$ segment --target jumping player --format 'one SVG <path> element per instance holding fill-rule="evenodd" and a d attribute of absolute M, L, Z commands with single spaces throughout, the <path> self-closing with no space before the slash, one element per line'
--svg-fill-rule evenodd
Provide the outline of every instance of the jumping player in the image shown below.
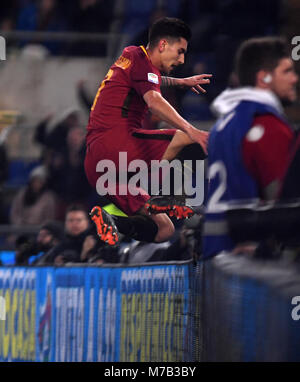
<path fill-rule="evenodd" d="M 206 148 L 208 133 L 197 129 L 180 116 L 176 111 L 162 96 L 160 90 L 161 86 L 172 86 L 189 87 L 197 93 L 206 91 L 199 85 L 209 83 L 211 75 L 197 75 L 192 77 L 179 79 L 168 77 L 162 77 L 161 73 L 169 74 L 174 68 L 184 63 L 185 55 L 191 34 L 189 27 L 182 20 L 171 18 L 162 18 L 152 25 L 149 32 L 149 42 L 147 46 L 130 46 L 125 48 L 117 61 L 112 65 L 100 86 L 93 103 L 87 128 L 85 168 L 87 178 L 94 188 L 101 173 L 96 171 L 97 164 L 103 159 L 112 160 L 119 172 L 119 152 L 126 152 L 128 162 L 138 159 L 144 160 L 149 166 L 152 160 L 173 160 L 187 145 L 198 146 L 200 155 L 207 152 Z M 96 224 L 99 237 L 103 240 L 112 245 L 118 241 L 118 231 L 141 241 L 154 242 L 164 242 L 175 232 L 173 224 L 168 216 L 187 217 L 192 214 L 191 209 L 183 206 L 177 206 L 170 203 L 166 206 L 151 203 L 150 196 L 145 190 L 136 196 L 124 191 L 125 184 L 116 184 L 116 195 L 106 195 L 110 200 L 129 216 L 113 218 L 97 205 L 91 212 L 92 218 Z M 145 130 L 141 128 L 143 118 L 148 109 L 162 120 L 175 127 L 174 129 L 158 130 Z"/>

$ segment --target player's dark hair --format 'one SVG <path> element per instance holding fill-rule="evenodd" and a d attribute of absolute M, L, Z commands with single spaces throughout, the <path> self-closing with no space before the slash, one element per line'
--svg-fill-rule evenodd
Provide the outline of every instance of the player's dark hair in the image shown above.
<path fill-rule="evenodd" d="M 280 60 L 283 58 L 289 57 L 290 55 L 286 41 L 282 38 L 278 37 L 263 37 L 259 38 L 252 38 L 243 42 L 237 52 L 235 66 L 240 86 L 255 86 L 256 80 L 256 75 L 258 71 L 263 70 L 272 72 L 277 66 Z"/>
<path fill-rule="evenodd" d="M 191 31 L 188 25 L 183 21 L 179 19 L 175 18 L 164 17 L 155 22 L 149 29 L 148 39 L 149 43 L 149 47 L 152 48 L 157 45 L 160 39 L 165 38 L 174 39 L 179 40 L 181 37 L 189 41 L 191 37 Z"/>

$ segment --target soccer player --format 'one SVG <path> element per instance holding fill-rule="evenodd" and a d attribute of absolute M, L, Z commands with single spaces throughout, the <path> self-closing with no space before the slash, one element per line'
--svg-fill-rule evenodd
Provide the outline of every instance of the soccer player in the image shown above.
<path fill-rule="evenodd" d="M 188 87 L 197 93 L 206 91 L 200 85 L 209 83 L 211 75 L 204 74 L 180 79 L 162 77 L 161 73 L 168 74 L 176 67 L 184 63 L 186 51 L 191 34 L 189 27 L 182 20 L 171 18 L 162 18 L 152 25 L 149 32 L 149 42 L 147 46 L 130 46 L 125 48 L 119 58 L 110 68 L 99 88 L 93 103 L 87 128 L 87 149 L 85 161 L 85 171 L 90 184 L 95 188 L 101 173 L 96 171 L 97 165 L 102 159 L 114 162 L 119 173 L 119 152 L 126 152 L 128 163 L 136 159 L 141 159 L 149 165 L 152 160 L 171 160 L 190 144 L 193 150 L 197 147 L 200 156 L 207 153 L 206 148 L 208 133 L 197 129 L 180 116 L 176 111 L 161 95 L 160 86 L 173 86 Z M 169 216 L 188 217 L 192 212 L 190 208 L 175 205 L 157 206 L 152 202 L 150 210 L 145 207 L 151 197 L 144 189 L 136 196 L 125 190 L 127 185 L 116 182 L 116 195 L 106 195 L 110 200 L 129 216 L 113 218 L 98 206 L 92 210 L 91 215 L 97 227 L 99 237 L 111 245 L 117 243 L 118 231 L 141 241 L 154 242 L 162 242 L 168 240 L 175 230 Z M 174 127 L 174 129 L 158 130 L 145 130 L 141 128 L 143 117 L 148 109 L 162 120 Z"/>
<path fill-rule="evenodd" d="M 287 164 L 291 147 L 294 141 L 294 134 L 285 117 L 282 105 L 296 101 L 296 86 L 298 78 L 285 41 L 276 37 L 248 39 L 240 47 L 237 53 L 236 64 L 236 72 L 241 88 L 226 90 L 215 99 L 213 107 L 220 117 L 211 131 L 208 146 L 208 155 L 210 184 L 206 209 L 206 219 L 204 227 L 204 257 L 211 257 L 225 250 L 238 250 L 238 237 L 235 241 L 229 234 L 228 215 L 229 209 L 242 204 L 256 205 L 258 201 L 267 201 L 274 200 L 278 193 L 281 179 L 284 174 Z M 235 215 L 237 219 L 235 226 L 241 226 L 242 211 Z M 253 220 L 252 228 L 259 230 L 257 222 Z M 249 253 L 256 246 L 250 246 Z M 260 233 L 265 232 L 266 226 Z"/>

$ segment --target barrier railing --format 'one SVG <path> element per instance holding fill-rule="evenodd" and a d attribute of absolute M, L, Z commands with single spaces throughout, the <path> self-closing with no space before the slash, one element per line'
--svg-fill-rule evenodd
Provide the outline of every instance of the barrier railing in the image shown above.
<path fill-rule="evenodd" d="M 300 316 L 295 315 L 297 307 L 292 304 L 293 298 L 300 295 L 300 276 L 295 264 L 284 264 L 277 261 L 260 261 L 241 256 L 235 256 L 225 253 L 204 262 L 200 262 L 192 275 L 191 287 L 193 304 L 191 313 L 194 326 L 193 335 L 195 339 L 194 356 L 196 360 L 207 361 L 300 361 Z"/>

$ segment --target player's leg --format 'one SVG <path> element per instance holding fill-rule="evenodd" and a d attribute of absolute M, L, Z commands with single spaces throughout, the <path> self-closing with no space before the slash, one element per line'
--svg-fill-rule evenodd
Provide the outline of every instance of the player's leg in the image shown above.
<path fill-rule="evenodd" d="M 167 241 L 174 233 L 174 225 L 166 214 L 150 215 L 149 214 L 144 206 L 136 215 L 126 217 L 120 216 L 113 216 L 106 212 L 103 208 L 96 206 L 91 211 L 90 215 L 96 226 L 97 232 L 100 239 L 108 244 L 113 245 L 117 244 L 119 240 L 119 233 L 129 236 L 138 241 L 151 242 L 155 242 L 157 243 Z"/>
<path fill-rule="evenodd" d="M 150 214 L 150 216 L 148 210 L 145 205 L 139 212 L 140 215 L 145 216 L 151 219 L 157 225 L 158 229 L 156 236 L 155 234 L 154 242 L 158 243 L 166 241 L 171 238 L 175 231 L 174 225 L 173 224 L 169 217 L 165 213 L 157 214 Z"/>
<path fill-rule="evenodd" d="M 113 217 L 115 223 L 118 228 L 119 232 L 132 238 L 139 241 L 157 243 L 164 242 L 170 239 L 174 233 L 175 229 L 173 224 L 169 218 L 166 214 L 153 215 L 149 215 L 145 208 L 144 211 L 140 211 L 140 212 L 133 216 L 127 217 Z"/>
<path fill-rule="evenodd" d="M 207 156 L 202 148 L 199 144 L 193 142 L 187 134 L 179 130 L 169 129 L 171 130 L 157 130 L 159 131 L 141 130 L 133 135 L 138 140 L 141 151 L 138 156 L 142 156 L 150 166 L 151 160 L 166 160 L 170 162 L 174 159 L 178 159 L 182 162 L 186 160 L 191 160 L 192 164 L 190 170 L 192 175 L 195 170 L 197 160 L 204 160 Z M 157 214 L 166 213 L 171 217 L 175 217 L 178 219 L 188 218 L 194 215 L 194 210 L 185 204 L 185 196 L 174 196 L 174 189 L 169 196 L 164 195 L 154 196 L 147 202 L 146 207 L 151 214 Z M 170 172 L 170 191 L 175 183 L 173 177 L 178 176 L 184 177 L 182 173 L 178 174 L 179 173 Z"/>
<path fill-rule="evenodd" d="M 185 133 L 179 130 L 177 130 L 174 135 L 171 141 L 167 147 L 161 159 L 164 160 L 169 160 L 169 161 L 173 160 L 182 149 L 186 146 L 194 143 L 189 136 Z"/>
<path fill-rule="evenodd" d="M 116 244 L 118 240 L 118 231 L 139 241 L 156 242 L 162 242 L 168 240 L 174 232 L 174 226 L 168 216 L 160 211 L 149 212 L 145 206 L 150 197 L 146 194 L 135 196 L 128 194 L 117 195 L 110 195 L 111 201 L 127 214 L 132 216 L 132 211 L 140 211 L 133 216 L 125 217 L 112 217 L 101 208 L 97 206 L 91 211 L 91 216 L 96 225 L 98 234 L 100 239 L 112 245 Z M 134 153 L 130 152 L 136 158 L 144 159 L 147 163 L 154 159 L 173 159 L 172 156 L 178 154 L 183 148 L 192 143 L 190 139 L 185 134 L 175 130 L 155 131 L 144 131 L 139 130 L 134 137 L 138 141 L 135 147 L 139 150 Z M 181 205 L 178 211 L 175 209 L 179 206 L 175 204 L 165 211 L 171 216 L 175 216 L 178 218 L 185 218 L 192 215 L 183 210 Z M 89 169 L 95 170 L 96 164 L 87 162 L 85 163 L 87 175 L 90 173 Z M 97 180 L 95 171 L 92 171 L 93 178 L 88 176 L 91 183 L 95 185 Z"/>
<path fill-rule="evenodd" d="M 179 156 L 181 157 L 181 152 L 186 151 L 187 154 L 190 150 L 193 146 L 193 152 L 197 152 L 196 155 L 193 155 L 193 159 L 205 159 L 207 155 L 204 152 L 200 144 L 196 143 L 185 133 L 179 130 L 174 129 L 152 130 L 147 130 L 141 129 L 132 133 L 132 138 L 136 143 L 137 150 L 134 154 L 135 158 L 144 159 L 149 165 L 152 160 L 161 160 L 165 159 L 170 161 Z"/>
<path fill-rule="evenodd" d="M 207 155 L 205 154 L 201 145 L 192 141 L 190 137 L 185 133 L 179 130 L 177 130 L 168 146 L 167 147 L 161 159 L 165 159 L 170 161 L 179 156 L 182 157 L 186 156 L 181 154 L 185 150 L 187 154 L 192 149 L 195 154 L 192 158 L 200 160 L 205 159 Z"/>

